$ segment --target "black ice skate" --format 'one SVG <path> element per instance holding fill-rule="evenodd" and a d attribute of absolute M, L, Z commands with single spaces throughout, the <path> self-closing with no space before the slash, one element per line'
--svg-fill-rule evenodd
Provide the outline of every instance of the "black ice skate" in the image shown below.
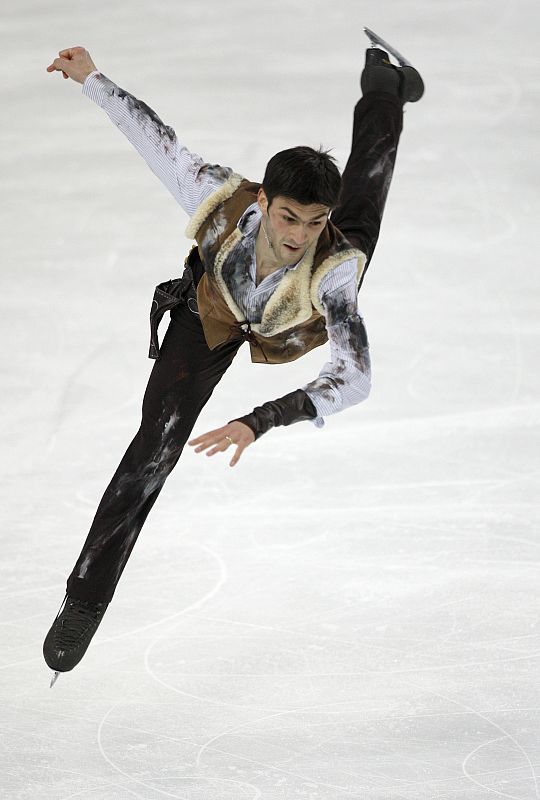
<path fill-rule="evenodd" d="M 95 603 L 79 600 L 66 595 L 60 610 L 44 641 L 43 652 L 46 663 L 55 673 L 51 681 L 50 687 L 54 685 L 59 673 L 69 671 L 79 663 L 87 649 L 102 619 L 108 604 L 104 603 Z"/>
<path fill-rule="evenodd" d="M 392 46 L 368 28 L 363 28 L 370 41 L 370 47 L 366 52 L 366 62 L 361 78 L 361 87 L 364 94 L 370 91 L 384 91 L 399 96 L 403 103 L 416 102 L 424 95 L 424 84 L 421 76 L 414 66 Z M 397 60 L 399 66 L 395 66 L 390 62 L 389 53 Z"/>

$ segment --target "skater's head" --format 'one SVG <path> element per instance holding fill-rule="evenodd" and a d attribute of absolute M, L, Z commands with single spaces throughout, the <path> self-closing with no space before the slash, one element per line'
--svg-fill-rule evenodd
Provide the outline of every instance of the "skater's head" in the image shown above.
<path fill-rule="evenodd" d="M 292 264 L 300 260 L 308 248 L 319 236 L 326 224 L 330 210 L 338 205 L 341 186 L 341 176 L 332 156 L 321 149 L 315 150 L 304 145 L 282 151 L 273 156 L 268 163 L 257 199 L 263 215 L 263 226 L 274 254 L 280 262 Z"/>
<path fill-rule="evenodd" d="M 317 204 L 332 209 L 338 205 L 341 186 L 341 176 L 332 156 L 321 148 L 317 150 L 307 146 L 300 146 L 277 152 L 267 164 L 262 186 L 270 207 L 274 199 L 279 196 L 290 198 L 303 205 Z"/>

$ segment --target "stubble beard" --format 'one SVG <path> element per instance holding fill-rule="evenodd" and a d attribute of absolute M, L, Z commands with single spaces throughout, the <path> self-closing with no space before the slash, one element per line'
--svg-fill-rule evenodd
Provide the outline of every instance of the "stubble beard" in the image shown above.
<path fill-rule="evenodd" d="M 284 250 L 284 243 L 277 247 L 275 244 L 275 233 L 272 229 L 268 213 L 265 221 L 263 216 L 261 223 L 265 240 L 278 266 L 289 266 L 296 263 L 302 259 L 305 254 L 307 247 L 302 251 L 301 248 L 294 252 L 288 252 L 282 253 L 282 247 Z"/>

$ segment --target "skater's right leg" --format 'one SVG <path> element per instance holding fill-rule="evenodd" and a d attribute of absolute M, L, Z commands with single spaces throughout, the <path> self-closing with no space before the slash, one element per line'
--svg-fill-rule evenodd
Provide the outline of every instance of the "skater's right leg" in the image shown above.
<path fill-rule="evenodd" d="M 154 366 L 144 398 L 141 426 L 127 450 L 101 500 L 84 546 L 67 583 L 67 594 L 82 600 L 109 602 L 144 522 L 166 480 L 179 458 L 198 417 L 217 384 L 232 361 L 240 342 L 229 343 L 211 352 L 207 346 L 201 324 L 190 299 L 190 308 L 183 304 L 173 310 L 170 324 L 161 347 L 161 356 Z"/>
<path fill-rule="evenodd" d="M 60 671 L 72 669 L 82 656 L 110 600 L 144 522 L 168 476 L 178 460 L 200 413 L 217 384 L 232 361 L 241 343 L 237 339 L 212 351 L 208 348 L 197 312 L 195 297 L 192 292 L 188 305 L 183 303 L 172 311 L 171 320 L 161 348 L 161 357 L 154 365 L 144 398 L 141 426 L 130 445 L 103 496 L 83 548 L 67 583 L 66 605 L 50 630 L 44 645 L 45 658 L 51 668 Z"/>

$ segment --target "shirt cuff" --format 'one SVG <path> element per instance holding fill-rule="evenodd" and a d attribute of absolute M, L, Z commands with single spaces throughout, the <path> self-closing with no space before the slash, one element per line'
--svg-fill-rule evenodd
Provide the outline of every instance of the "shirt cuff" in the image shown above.
<path fill-rule="evenodd" d="M 319 411 L 318 406 L 317 408 L 316 398 L 308 391 L 306 387 L 302 387 L 302 389 L 308 396 L 312 402 L 317 412 L 317 416 L 309 420 L 316 428 L 320 428 L 324 427 L 325 423 L 323 418 Z"/>
<path fill-rule="evenodd" d="M 107 97 L 107 93 L 105 83 L 110 83 L 99 70 L 93 70 L 86 78 L 82 86 L 82 93 L 101 107 Z"/>

